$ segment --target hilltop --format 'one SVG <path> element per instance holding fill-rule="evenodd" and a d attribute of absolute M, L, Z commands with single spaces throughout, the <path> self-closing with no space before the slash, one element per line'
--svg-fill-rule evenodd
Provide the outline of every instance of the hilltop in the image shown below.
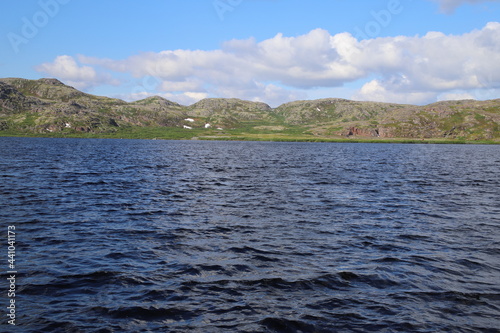
<path fill-rule="evenodd" d="M 316 135 L 331 135 L 394 138 L 461 138 L 471 140 L 497 139 L 500 135 L 499 129 L 500 121 L 500 99 L 485 101 L 468 100 L 439 102 L 423 106 L 374 102 L 362 102 L 333 98 L 308 101 L 300 101 L 287 103 L 278 107 L 275 112 L 283 117 L 285 122 L 290 124 L 307 125 Z"/>
<path fill-rule="evenodd" d="M 157 96 L 129 103 L 119 99 L 92 95 L 82 92 L 55 79 L 30 80 L 17 78 L 0 79 L 0 135 L 65 136 L 132 137 L 191 138 L 195 137 L 206 138 L 326 140 L 344 138 L 371 138 L 485 140 L 500 142 L 500 99 L 485 101 L 468 100 L 440 102 L 422 106 L 388 103 L 354 101 L 336 98 L 292 102 L 273 108 L 264 103 L 222 98 L 208 98 L 189 106 L 184 106 Z"/>

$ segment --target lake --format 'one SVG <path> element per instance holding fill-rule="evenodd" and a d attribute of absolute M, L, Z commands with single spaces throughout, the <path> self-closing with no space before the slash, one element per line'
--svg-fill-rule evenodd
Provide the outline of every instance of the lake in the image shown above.
<path fill-rule="evenodd" d="M 500 332 L 500 146 L 469 145 L 231 142 L 21 138 L 0 138 L 0 217 L 3 238 L 3 273 L 7 272 L 7 227 L 16 226 L 16 327 L 7 324 L 8 286 L 2 283 L 2 329 L 25 332 Z"/>

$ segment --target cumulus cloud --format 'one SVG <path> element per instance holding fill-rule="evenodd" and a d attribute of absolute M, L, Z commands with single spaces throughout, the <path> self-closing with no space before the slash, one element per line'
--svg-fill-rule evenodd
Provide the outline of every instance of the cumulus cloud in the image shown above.
<path fill-rule="evenodd" d="M 36 67 L 36 70 L 58 78 L 62 80 L 66 83 L 78 89 L 88 89 L 103 84 L 108 84 L 115 85 L 119 84 L 119 80 L 113 79 L 111 75 L 102 73 L 98 74 L 94 68 L 89 66 L 80 66 L 73 57 L 67 55 L 57 56 L 53 63 L 44 63 Z"/>
<path fill-rule="evenodd" d="M 428 102 L 433 93 L 436 97 L 445 92 L 458 90 L 495 89 L 500 88 L 500 53 L 498 52 L 500 44 L 500 23 L 489 23 L 484 29 L 475 31 L 459 36 L 450 36 L 435 32 L 431 32 L 422 37 L 379 38 L 362 42 L 366 51 L 362 55 L 367 58 L 362 61 L 372 73 L 378 74 L 381 78 L 366 84 L 356 97 L 363 99 L 378 99 L 382 93 L 381 88 L 388 92 L 385 96 L 390 96 L 389 92 L 403 99 L 403 95 L 416 102 Z M 381 50 L 390 50 L 385 53 Z"/>
<path fill-rule="evenodd" d="M 221 97 L 235 97 L 266 102 L 274 106 L 293 99 L 307 98 L 307 92 L 317 88 L 340 87 L 349 82 L 368 81 L 354 96 L 356 99 L 416 103 L 434 102 L 441 95 L 458 91 L 470 94 L 472 90 L 500 89 L 500 22 L 488 23 L 484 28 L 460 35 L 448 35 L 438 32 L 430 32 L 423 36 L 400 36 L 358 40 L 349 33 L 331 34 L 321 28 L 300 36 L 290 37 L 279 34 L 269 39 L 259 42 L 254 39 L 228 41 L 218 50 L 170 50 L 137 54 L 125 59 L 118 60 L 78 56 L 79 64 L 70 56 L 57 57 L 54 62 L 38 66 L 40 70 L 71 82 L 88 82 L 92 85 L 110 80 L 103 74 L 98 74 L 96 68 L 111 72 L 128 74 L 140 82 L 138 91 L 131 91 L 130 95 L 142 92 L 149 94 L 156 92 L 173 97 L 175 101 L 189 101 L 206 96 Z"/>
<path fill-rule="evenodd" d="M 475 98 L 472 94 L 464 92 L 458 92 L 454 93 L 445 93 L 439 96 L 438 97 L 438 101 L 458 100 L 464 100 L 471 99 L 475 99 Z"/>
<path fill-rule="evenodd" d="M 420 104 L 426 101 L 431 101 L 435 97 L 435 93 L 431 92 L 411 91 L 406 91 L 404 94 L 385 82 L 375 79 L 365 84 L 353 97 L 355 100 L 362 100 L 382 102 L 392 103 L 413 104 Z"/>
<path fill-rule="evenodd" d="M 500 0 L 432 0 L 439 3 L 441 11 L 445 13 L 450 14 L 454 12 L 456 8 L 457 8 L 467 3 L 470 4 L 477 4 L 485 2 L 499 2 Z"/>

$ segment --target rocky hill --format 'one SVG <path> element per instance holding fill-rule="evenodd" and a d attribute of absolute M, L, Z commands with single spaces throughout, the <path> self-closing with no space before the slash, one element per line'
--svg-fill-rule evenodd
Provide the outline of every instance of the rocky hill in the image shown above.
<path fill-rule="evenodd" d="M 205 118 L 208 123 L 213 123 L 220 126 L 231 127 L 237 126 L 243 121 L 272 121 L 271 116 L 271 107 L 265 103 L 245 101 L 239 99 L 207 98 L 209 99 L 204 99 L 186 108 L 189 116 Z"/>
<path fill-rule="evenodd" d="M 154 97 L 130 103 L 118 99 L 96 96 L 84 93 L 64 84 L 56 79 L 49 79 L 31 80 L 12 78 L 0 79 L 0 129 L 13 129 L 37 133 L 67 131 L 72 130 L 78 132 L 107 132 L 116 130 L 119 126 L 176 126 L 182 120 L 185 115 L 184 107 L 159 97 Z"/>
<path fill-rule="evenodd" d="M 318 135 L 358 136 L 392 138 L 461 138 L 473 140 L 478 139 L 494 139 L 500 137 L 500 99 L 485 101 L 468 100 L 440 102 L 424 106 L 371 102 L 362 102 L 339 99 L 322 99 L 310 101 L 297 101 L 284 104 L 275 109 L 275 112 L 283 118 L 285 123 L 308 126 Z"/>
<path fill-rule="evenodd" d="M 413 138 L 442 138 L 476 140 L 500 140 L 500 99 L 485 101 L 466 100 L 441 102 L 423 106 L 370 102 L 361 102 L 335 98 L 290 102 L 273 109 L 268 104 L 237 99 L 208 98 L 189 106 L 184 106 L 157 96 L 130 103 L 117 99 L 86 94 L 55 79 L 30 80 L 15 78 L 0 79 L 0 131 L 6 133 L 34 134 L 53 133 L 111 133 L 128 128 L 156 128 L 203 129 L 208 122 L 212 127 L 248 131 L 254 134 L 263 133 L 301 134 L 322 138 L 350 137 Z"/>

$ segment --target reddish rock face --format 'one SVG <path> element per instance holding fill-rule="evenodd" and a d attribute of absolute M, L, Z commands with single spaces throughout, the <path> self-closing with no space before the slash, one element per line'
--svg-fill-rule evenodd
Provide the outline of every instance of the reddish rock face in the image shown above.
<path fill-rule="evenodd" d="M 353 136 L 372 137 L 379 137 L 379 130 L 377 129 L 365 129 L 354 127 L 352 127 L 348 129 L 347 137 L 348 136 Z"/>
<path fill-rule="evenodd" d="M 350 136 L 369 137 L 392 138 L 396 137 L 393 129 L 389 128 L 382 127 L 374 128 L 365 128 L 351 127 L 347 129 L 346 129 L 344 133 L 341 135 L 346 136 Z"/>

